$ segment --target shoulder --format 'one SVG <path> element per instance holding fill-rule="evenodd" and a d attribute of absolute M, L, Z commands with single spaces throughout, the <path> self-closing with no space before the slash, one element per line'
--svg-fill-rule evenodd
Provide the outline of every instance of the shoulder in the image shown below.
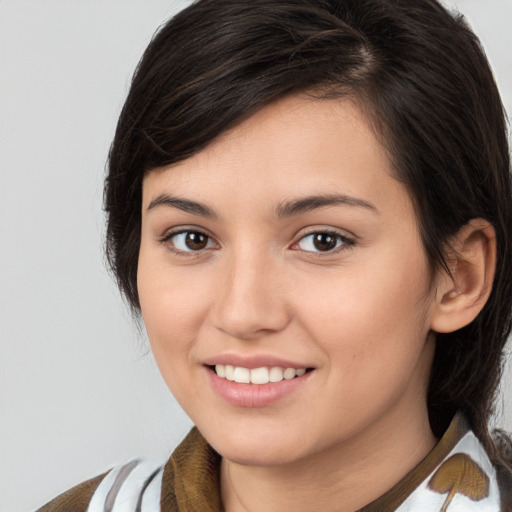
<path fill-rule="evenodd" d="M 160 510 L 160 498 L 164 466 L 153 462 L 135 460 L 126 464 L 118 466 L 105 473 L 80 484 L 67 491 L 39 509 L 35 512 L 99 512 L 121 510 L 126 512 L 145 511 L 155 512 Z"/>
<path fill-rule="evenodd" d="M 108 472 L 84 482 L 68 490 L 37 510 L 36 512 L 58 512 L 63 511 L 86 512 L 90 502 L 91 498 L 98 486 L 108 473 Z"/>

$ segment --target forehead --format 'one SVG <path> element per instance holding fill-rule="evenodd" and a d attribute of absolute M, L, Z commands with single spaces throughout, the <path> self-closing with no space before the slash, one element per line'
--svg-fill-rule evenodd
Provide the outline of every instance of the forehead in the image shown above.
<path fill-rule="evenodd" d="M 241 210 L 248 209 L 259 201 L 276 204 L 289 197 L 336 193 L 358 197 L 371 203 L 398 207 L 409 206 L 405 187 L 393 177 L 393 170 L 386 150 L 379 142 L 366 118 L 350 98 L 331 100 L 317 99 L 304 95 L 294 95 L 270 104 L 220 136 L 203 150 L 182 162 L 150 171 L 144 179 L 143 202 L 146 207 L 161 192 L 194 196 L 205 202 L 215 201 L 217 196 L 224 207 L 235 206 Z"/>

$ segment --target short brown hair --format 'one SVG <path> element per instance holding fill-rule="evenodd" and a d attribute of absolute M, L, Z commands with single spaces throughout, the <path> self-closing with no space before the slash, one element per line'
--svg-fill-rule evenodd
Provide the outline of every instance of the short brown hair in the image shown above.
<path fill-rule="evenodd" d="M 501 372 L 502 351 L 511 327 L 512 297 L 512 248 L 511 244 L 512 208 L 509 152 L 504 111 L 494 79 L 479 41 L 460 15 L 453 15 L 434 0 L 199 0 L 179 13 L 157 32 L 138 65 L 111 147 L 105 190 L 105 207 L 108 215 L 107 256 L 120 287 L 135 312 L 139 309 L 136 278 L 140 238 L 142 177 L 148 170 L 177 162 L 197 153 L 230 127 L 268 103 L 291 93 L 310 91 L 326 99 L 348 94 L 355 97 L 367 112 L 392 159 L 397 178 L 407 186 L 415 204 L 426 254 L 433 271 L 444 266 L 449 239 L 472 218 L 485 218 L 493 224 L 497 235 L 498 255 L 496 275 L 492 293 L 482 312 L 469 326 L 452 333 L 438 335 L 428 399 L 430 419 L 434 432 L 439 436 L 456 410 L 465 412 L 478 436 L 492 453 L 487 426 Z"/>

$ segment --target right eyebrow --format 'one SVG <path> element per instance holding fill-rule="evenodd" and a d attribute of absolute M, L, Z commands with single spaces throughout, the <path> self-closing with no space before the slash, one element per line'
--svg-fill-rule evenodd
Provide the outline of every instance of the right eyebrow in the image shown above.
<path fill-rule="evenodd" d="M 185 212 L 190 213 L 204 217 L 215 219 L 217 219 L 216 213 L 208 206 L 202 203 L 164 194 L 160 194 L 149 203 L 147 210 L 148 211 L 161 206 L 176 208 Z"/>

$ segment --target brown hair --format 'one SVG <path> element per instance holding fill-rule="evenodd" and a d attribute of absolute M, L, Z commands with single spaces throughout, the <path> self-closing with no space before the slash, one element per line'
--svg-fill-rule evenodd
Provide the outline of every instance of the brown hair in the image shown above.
<path fill-rule="evenodd" d="M 472 218 L 484 218 L 491 222 L 497 234 L 498 254 L 496 275 L 492 293 L 482 312 L 470 325 L 453 333 L 439 334 L 427 402 L 433 431 L 440 436 L 457 409 L 465 413 L 478 437 L 495 457 L 487 426 L 501 372 L 502 351 L 511 327 L 512 299 L 512 248 L 510 234 L 512 219 L 510 160 L 503 106 L 488 63 L 478 40 L 460 15 L 452 15 L 434 0 L 199 0 L 178 14 L 158 31 L 138 64 L 110 152 L 105 191 L 105 205 L 108 216 L 107 256 L 122 291 L 135 311 L 139 309 L 136 279 L 140 235 L 142 178 L 147 170 L 180 161 L 196 153 L 237 122 L 272 101 L 294 92 L 309 91 L 327 99 L 350 93 L 363 105 L 391 156 L 397 177 L 408 187 L 416 207 L 423 243 L 432 271 L 444 267 L 449 239 Z"/>

